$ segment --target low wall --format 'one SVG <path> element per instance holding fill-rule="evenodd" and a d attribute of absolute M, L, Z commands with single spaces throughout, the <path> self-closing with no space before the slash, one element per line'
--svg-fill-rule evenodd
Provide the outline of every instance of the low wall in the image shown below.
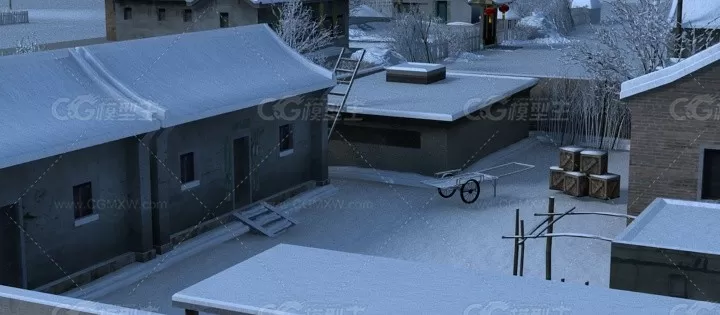
<path fill-rule="evenodd" d="M 163 315 L 161 314 L 143 310 L 126 308 L 122 307 L 66 297 L 10 287 L 4 286 L 0 286 L 0 314 L 7 315 L 43 314 L 62 315 L 108 315 L 112 314 L 131 315 Z"/>
<path fill-rule="evenodd" d="M 4 12 L 0 11 L 0 25 L 17 24 L 25 23 L 29 23 L 29 18 L 28 11 L 6 11 Z"/>

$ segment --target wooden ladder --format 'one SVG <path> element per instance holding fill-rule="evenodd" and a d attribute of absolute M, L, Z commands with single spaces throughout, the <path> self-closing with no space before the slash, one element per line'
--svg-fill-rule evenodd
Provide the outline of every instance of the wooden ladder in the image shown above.
<path fill-rule="evenodd" d="M 297 225 L 294 221 L 288 217 L 283 215 L 274 207 L 266 202 L 263 201 L 246 210 L 236 212 L 232 215 L 255 230 L 269 237 L 274 237 L 283 232 L 292 226 Z"/>
<path fill-rule="evenodd" d="M 337 104 L 336 113 L 328 132 L 328 139 L 330 139 L 337 123 L 344 108 L 353 83 L 358 70 L 366 52 L 363 48 L 361 52 L 360 58 L 356 60 L 351 58 L 350 56 L 345 56 L 346 52 L 346 48 L 342 48 L 333 71 L 337 84 L 329 93 L 330 96 L 335 96 L 341 98 L 340 102 Z"/>

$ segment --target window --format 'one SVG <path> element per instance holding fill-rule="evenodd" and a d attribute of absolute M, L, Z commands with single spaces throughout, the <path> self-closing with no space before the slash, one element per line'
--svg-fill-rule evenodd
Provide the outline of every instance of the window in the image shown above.
<path fill-rule="evenodd" d="M 669 288 L 668 295 L 673 297 L 684 298 L 688 298 L 687 291 L 687 279 L 684 275 L 670 275 L 669 280 Z"/>
<path fill-rule="evenodd" d="M 182 184 L 189 183 L 195 181 L 194 153 L 190 152 L 191 153 L 182 154 L 180 157 L 180 179 Z"/>
<path fill-rule="evenodd" d="M 338 132 L 333 132 L 331 139 L 336 140 L 368 144 L 413 148 L 417 149 L 421 148 L 421 136 L 420 132 L 408 130 L 368 127 L 348 125 L 337 125 L 335 129 Z"/>
<path fill-rule="evenodd" d="M 186 22 L 191 22 L 192 20 L 192 10 L 188 9 L 187 9 L 183 11 L 183 21 Z"/>
<path fill-rule="evenodd" d="M 89 216 L 93 214 L 92 187 L 91 182 L 87 182 L 73 187 L 74 214 L 74 218 L 78 219 Z"/>
<path fill-rule="evenodd" d="M 283 156 L 292 153 L 293 147 L 293 134 L 292 125 L 288 124 L 280 126 L 279 131 L 279 143 L 280 143 L 279 147 L 280 155 Z"/>
<path fill-rule="evenodd" d="M 441 21 L 447 22 L 448 18 L 447 3 L 447 1 L 436 1 L 436 17 L 437 17 L 443 20 Z"/>
<path fill-rule="evenodd" d="M 705 149 L 703 153 L 702 167 L 703 169 L 701 183 L 701 199 L 720 200 L 720 149 Z"/>
<path fill-rule="evenodd" d="M 418 10 L 419 10 L 419 5 L 415 3 L 410 3 L 396 2 L 395 5 L 395 9 L 397 13 L 414 12 Z"/>
<path fill-rule="evenodd" d="M 157 17 L 158 21 L 164 21 L 166 18 L 166 10 L 163 8 L 159 8 L 157 11 Z"/>
<path fill-rule="evenodd" d="M 220 26 L 221 28 L 225 28 L 229 27 L 229 13 L 225 12 L 221 12 L 220 15 Z"/>
<path fill-rule="evenodd" d="M 124 14 L 124 20 L 128 20 L 132 19 L 132 8 L 126 7 L 123 12 Z"/>

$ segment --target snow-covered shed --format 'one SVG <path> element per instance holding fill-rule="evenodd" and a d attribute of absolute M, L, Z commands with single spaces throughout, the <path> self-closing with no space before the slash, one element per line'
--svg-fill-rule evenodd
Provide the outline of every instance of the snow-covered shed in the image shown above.
<path fill-rule="evenodd" d="M 381 169 L 430 175 L 442 171 L 466 167 L 478 159 L 527 137 L 529 119 L 520 104 L 516 104 L 514 100 L 527 101 L 529 90 L 539 81 L 534 78 L 487 75 L 455 72 L 445 72 L 444 66 L 416 63 L 407 63 L 388 68 L 386 71 L 355 79 L 340 120 L 331 136 L 330 149 L 330 165 L 370 167 Z M 401 82 L 388 82 L 387 71 L 404 71 L 411 74 L 424 68 L 437 72 L 441 69 L 445 79 L 429 84 L 421 84 Z M 329 110 L 337 110 L 339 97 L 329 96 Z"/>
<path fill-rule="evenodd" d="M 280 244 L 183 290 L 173 295 L 172 300 L 175 307 L 185 309 L 187 314 L 195 314 L 199 311 L 217 314 L 254 314 L 283 315 L 316 313 L 323 314 L 356 314 L 375 315 L 400 314 L 543 314 L 606 315 L 667 314 L 702 314 L 693 311 L 707 311 L 712 314 L 720 310 L 719 304 L 568 283 L 508 275 L 491 274 L 439 265 L 284 244 Z M 238 279 L 242 279 L 242 285 L 238 285 Z"/>
<path fill-rule="evenodd" d="M 628 214 L 638 214 L 657 197 L 691 200 L 720 200 L 720 170 L 715 166 L 720 165 L 720 74 L 720 43 L 668 67 L 622 83 L 620 97 L 627 102 L 631 112 L 631 134 L 629 192 L 629 200 L 635 200 L 628 207 Z"/>
<path fill-rule="evenodd" d="M 717 231 L 720 224 L 720 204 L 713 203 L 657 198 L 612 242 L 610 288 L 705 301 L 720 301 L 720 243 L 717 238 Z"/>
<path fill-rule="evenodd" d="M 172 248 L 173 240 L 186 238 L 186 229 L 206 229 L 218 217 L 285 191 L 327 182 L 327 128 L 322 120 L 290 115 L 299 111 L 325 113 L 328 89 L 335 85 L 331 72 L 310 62 L 290 48 L 266 25 L 248 26 L 17 55 L 0 58 L 0 134 L 0 202 L 2 231 L 0 265 L 11 266 L 0 275 L 0 284 L 57 293 L 137 260 L 145 261 Z"/>

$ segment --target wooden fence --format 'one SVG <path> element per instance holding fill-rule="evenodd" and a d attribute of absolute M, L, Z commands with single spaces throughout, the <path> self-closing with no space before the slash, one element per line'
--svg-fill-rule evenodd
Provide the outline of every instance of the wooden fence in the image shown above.
<path fill-rule="evenodd" d="M 0 12 L 0 25 L 16 24 L 25 23 L 29 23 L 29 18 L 28 11 L 7 11 L 3 12 Z"/>

